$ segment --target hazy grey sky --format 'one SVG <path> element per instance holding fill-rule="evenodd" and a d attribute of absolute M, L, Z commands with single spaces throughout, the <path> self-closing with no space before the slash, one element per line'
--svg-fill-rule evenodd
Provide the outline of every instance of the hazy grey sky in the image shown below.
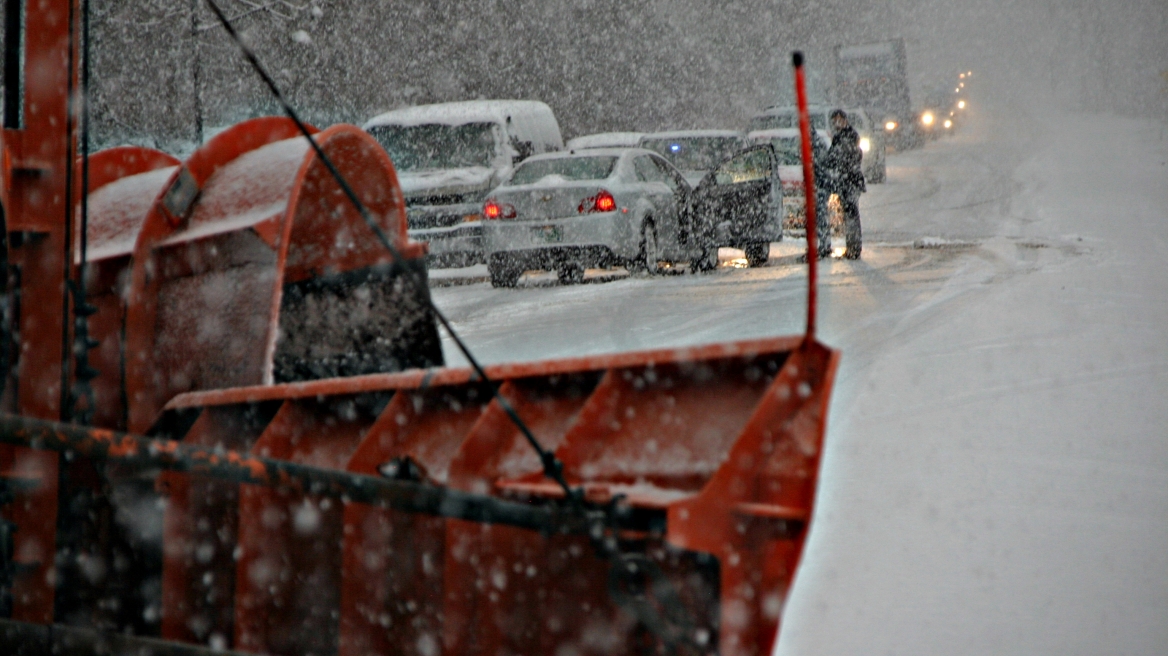
<path fill-rule="evenodd" d="M 600 130 L 643 130 L 700 127 L 739 127 L 761 107 L 791 93 L 790 51 L 805 49 L 810 66 L 826 72 L 833 45 L 904 37 L 915 99 L 924 89 L 950 83 L 960 70 L 975 70 L 976 92 L 984 102 L 1022 100 L 1039 108 L 1054 103 L 1073 111 L 1112 111 L 1168 118 L 1168 82 L 1160 76 L 1168 67 L 1168 0 L 1010 0 L 818 0 L 724 0 L 509 0 L 404 2 L 385 0 L 311 0 L 286 15 L 251 13 L 237 21 L 293 102 L 315 123 L 361 122 L 375 114 L 402 105 L 484 97 L 541 99 L 553 106 L 567 137 Z M 189 6 L 161 0 L 126 3 L 95 0 L 96 129 L 106 145 L 132 139 L 173 149 L 193 140 L 199 111 L 208 126 L 220 126 L 277 109 L 200 3 L 199 22 L 210 27 L 191 40 Z M 238 0 L 220 0 L 240 11 Z"/>

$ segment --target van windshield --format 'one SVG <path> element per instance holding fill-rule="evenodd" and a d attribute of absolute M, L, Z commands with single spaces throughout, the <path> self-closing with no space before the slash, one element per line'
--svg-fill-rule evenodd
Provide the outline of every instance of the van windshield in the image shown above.
<path fill-rule="evenodd" d="M 431 124 L 409 126 L 383 125 L 370 127 L 368 131 L 387 151 L 397 170 L 402 171 L 480 167 L 489 167 L 496 155 L 494 125 L 486 122 L 457 125 Z"/>
<path fill-rule="evenodd" d="M 688 137 L 676 139 L 644 139 L 640 147 L 659 153 L 679 170 L 686 171 L 711 171 L 724 160 L 741 150 L 746 145 L 737 137 Z"/>
<path fill-rule="evenodd" d="M 532 184 L 550 176 L 555 176 L 567 181 L 599 180 L 607 178 L 611 173 L 617 160 L 616 156 L 599 156 L 595 157 L 574 157 L 547 159 L 539 159 L 525 162 L 516 169 L 510 180 L 509 184 L 516 186 Z"/>

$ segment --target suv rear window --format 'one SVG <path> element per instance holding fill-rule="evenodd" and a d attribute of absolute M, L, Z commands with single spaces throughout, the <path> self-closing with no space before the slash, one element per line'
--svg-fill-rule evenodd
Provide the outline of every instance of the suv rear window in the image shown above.
<path fill-rule="evenodd" d="M 510 185 L 523 185 L 532 184 L 550 176 L 556 176 L 568 181 L 597 180 L 606 179 L 612 172 L 618 157 L 612 156 L 599 156 L 595 157 L 571 157 L 526 161 L 516 169 L 510 180 Z"/>

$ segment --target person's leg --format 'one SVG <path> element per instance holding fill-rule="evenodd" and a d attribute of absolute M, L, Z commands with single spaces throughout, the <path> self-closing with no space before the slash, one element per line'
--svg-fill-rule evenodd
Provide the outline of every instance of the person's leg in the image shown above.
<path fill-rule="evenodd" d="M 816 221 L 817 243 L 817 252 L 820 257 L 826 257 L 830 256 L 832 248 L 831 243 L 831 229 L 829 221 L 828 194 L 822 190 L 818 190 L 816 196 Z"/>
<path fill-rule="evenodd" d="M 860 259 L 862 246 L 862 235 L 858 204 L 858 199 L 849 197 L 841 198 L 841 203 L 843 212 L 846 247 L 845 257 L 849 259 Z"/>

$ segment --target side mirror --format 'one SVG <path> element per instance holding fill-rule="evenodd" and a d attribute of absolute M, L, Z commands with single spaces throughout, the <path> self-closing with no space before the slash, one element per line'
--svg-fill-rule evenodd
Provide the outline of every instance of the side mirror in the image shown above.
<path fill-rule="evenodd" d="M 512 139 L 511 144 L 515 152 L 512 157 L 512 164 L 516 164 L 530 157 L 534 152 L 534 147 L 532 141 L 520 141 Z"/>

